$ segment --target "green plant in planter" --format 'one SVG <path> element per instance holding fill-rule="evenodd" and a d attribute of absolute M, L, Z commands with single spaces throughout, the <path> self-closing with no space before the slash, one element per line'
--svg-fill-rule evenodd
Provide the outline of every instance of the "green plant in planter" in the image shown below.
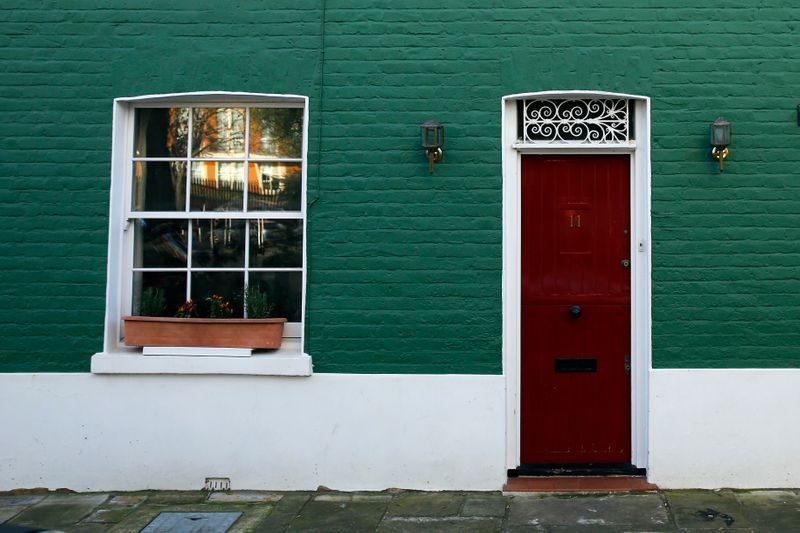
<path fill-rule="evenodd" d="M 258 285 L 249 285 L 245 291 L 244 300 L 248 318 L 268 318 L 271 314 L 275 305 L 270 303 L 267 293 Z"/>
<path fill-rule="evenodd" d="M 166 299 L 162 289 L 151 287 L 149 287 L 142 292 L 139 304 L 139 315 L 142 316 L 154 316 L 152 317 L 162 316 L 166 308 Z"/>

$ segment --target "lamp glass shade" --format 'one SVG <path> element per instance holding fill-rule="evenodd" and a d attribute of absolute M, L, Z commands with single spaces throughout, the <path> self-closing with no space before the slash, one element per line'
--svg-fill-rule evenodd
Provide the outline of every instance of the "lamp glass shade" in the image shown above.
<path fill-rule="evenodd" d="M 712 123 L 710 128 L 711 132 L 711 144 L 716 147 L 725 147 L 731 144 L 731 124 L 723 118 L 719 117 Z"/>
<path fill-rule="evenodd" d="M 444 133 L 443 126 L 437 122 L 432 120 L 429 120 L 421 125 L 422 148 L 440 148 L 443 146 L 444 138 Z"/>

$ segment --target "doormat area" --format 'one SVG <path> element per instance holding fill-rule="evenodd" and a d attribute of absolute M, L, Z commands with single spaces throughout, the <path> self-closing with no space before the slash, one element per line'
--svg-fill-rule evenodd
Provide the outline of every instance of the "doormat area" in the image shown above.
<path fill-rule="evenodd" d="M 143 529 L 140 533 L 226 533 L 242 514 L 241 512 L 162 512 Z"/>
<path fill-rule="evenodd" d="M 592 476 L 555 476 L 551 477 L 525 477 L 509 478 L 503 489 L 505 493 L 523 492 L 587 493 L 634 492 L 650 492 L 657 491 L 658 487 L 654 484 L 648 483 L 644 477 L 634 476 L 608 476 L 604 477 Z"/>

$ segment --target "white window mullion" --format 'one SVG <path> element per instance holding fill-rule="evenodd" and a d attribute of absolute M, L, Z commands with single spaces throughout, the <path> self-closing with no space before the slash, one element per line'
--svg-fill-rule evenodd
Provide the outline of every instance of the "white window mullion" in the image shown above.
<path fill-rule="evenodd" d="M 188 229 L 189 233 L 187 237 L 187 257 L 186 280 L 186 294 L 185 301 L 191 299 L 192 252 L 193 240 L 194 220 L 190 219 L 188 221 Z"/>
<path fill-rule="evenodd" d="M 187 217 L 187 223 L 188 233 L 187 237 L 186 268 L 186 292 L 184 300 L 187 301 L 191 299 L 192 255 L 194 221 L 187 216 L 190 211 L 192 163 L 191 158 L 193 148 L 192 144 L 193 134 L 193 122 L 194 108 L 190 106 L 188 109 L 188 128 L 187 137 L 186 170 L 185 195 L 184 217 Z"/>
<path fill-rule="evenodd" d="M 250 220 L 245 220 L 245 233 L 244 238 L 245 242 L 244 261 L 244 276 L 243 311 L 243 317 L 247 319 L 246 297 L 249 284 L 249 267 L 250 245 L 250 241 L 249 237 L 250 233 Z"/>
<path fill-rule="evenodd" d="M 193 148 L 192 144 L 194 107 L 189 107 L 188 118 L 187 148 L 186 159 L 186 171 L 185 194 L 185 207 L 184 212 L 188 214 L 190 210 L 191 190 L 192 161 L 191 157 Z"/>
<path fill-rule="evenodd" d="M 245 137 L 244 142 L 244 172 L 243 195 L 243 211 L 246 213 L 248 209 L 249 179 L 249 139 L 250 117 L 250 109 L 248 106 L 245 110 L 245 128 L 244 133 Z"/>

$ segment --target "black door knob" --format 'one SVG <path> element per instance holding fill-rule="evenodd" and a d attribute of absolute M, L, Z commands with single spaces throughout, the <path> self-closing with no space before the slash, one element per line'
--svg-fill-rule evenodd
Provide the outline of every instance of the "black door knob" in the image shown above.
<path fill-rule="evenodd" d="M 570 307 L 569 312 L 571 317 L 573 318 L 577 318 L 581 316 L 582 312 L 582 311 L 581 307 L 577 305 L 574 305 Z"/>

